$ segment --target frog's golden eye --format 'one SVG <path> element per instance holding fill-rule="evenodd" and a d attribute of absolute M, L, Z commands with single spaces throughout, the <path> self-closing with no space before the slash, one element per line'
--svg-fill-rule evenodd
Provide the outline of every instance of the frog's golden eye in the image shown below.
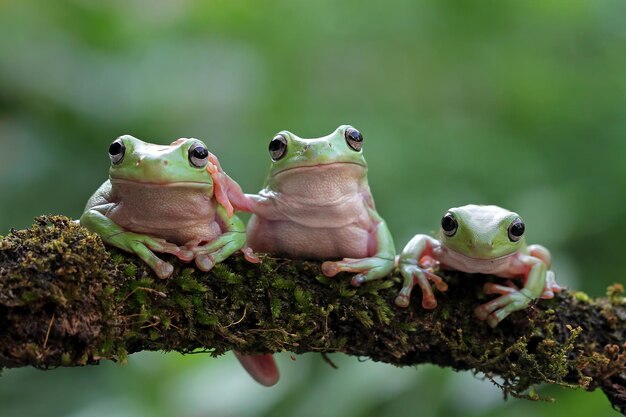
<path fill-rule="evenodd" d="M 270 142 L 269 147 L 269 152 L 272 160 L 277 161 L 284 157 L 286 153 L 287 149 L 287 139 L 283 135 L 279 134 L 273 138 Z"/>
<path fill-rule="evenodd" d="M 357 130 L 351 127 L 345 130 L 344 136 L 349 147 L 355 151 L 360 151 L 362 147 L 363 137 L 361 133 Z"/>
<path fill-rule="evenodd" d="M 516 242 L 520 240 L 523 235 L 525 231 L 525 226 L 521 219 L 517 218 L 511 224 L 508 229 L 508 234 L 509 238 L 512 242 Z"/>
<path fill-rule="evenodd" d="M 455 235 L 457 231 L 458 227 L 458 223 L 453 214 L 449 212 L 443 216 L 441 221 L 441 225 L 443 232 L 446 236 L 451 237 Z"/>
<path fill-rule="evenodd" d="M 198 142 L 193 145 L 189 148 L 188 155 L 189 160 L 191 164 L 195 167 L 199 168 L 203 168 L 207 165 L 209 153 L 208 150 L 204 144 Z"/>
<path fill-rule="evenodd" d="M 117 139 L 110 145 L 109 150 L 109 154 L 112 164 L 117 164 L 122 161 L 125 154 L 125 145 L 121 139 Z"/>

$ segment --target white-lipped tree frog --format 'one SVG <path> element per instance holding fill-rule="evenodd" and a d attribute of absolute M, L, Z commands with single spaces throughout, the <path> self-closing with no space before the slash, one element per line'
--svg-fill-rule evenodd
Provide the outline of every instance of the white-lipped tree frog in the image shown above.
<path fill-rule="evenodd" d="M 486 283 L 483 290 L 487 294 L 499 294 L 500 296 L 476 308 L 475 313 L 477 317 L 494 327 L 512 312 L 526 308 L 530 302 L 538 298 L 552 298 L 561 288 L 555 281 L 554 272 L 550 270 L 551 256 L 547 249 L 540 245 L 527 245 L 524 238 L 525 226 L 518 214 L 496 206 L 468 205 L 449 209 L 442 218 L 438 239 L 425 235 L 417 235 L 407 244 L 399 258 L 399 267 L 404 279 L 404 285 L 396 299 L 396 305 L 403 307 L 408 307 L 412 289 L 416 283 L 422 290 L 422 306 L 427 309 L 435 308 L 437 303 L 429 281 L 433 282 L 439 291 L 446 291 L 448 287 L 442 278 L 433 272 L 434 267 L 471 273 L 489 274 L 508 279 L 505 285 L 493 283 Z M 523 287 L 519 289 L 511 280 L 522 277 Z"/>

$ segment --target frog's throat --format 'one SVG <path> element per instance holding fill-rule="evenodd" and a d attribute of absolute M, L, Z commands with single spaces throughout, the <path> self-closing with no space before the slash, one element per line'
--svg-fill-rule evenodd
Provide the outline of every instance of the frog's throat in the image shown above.
<path fill-rule="evenodd" d="M 450 248 L 446 246 L 442 246 L 442 250 L 444 255 L 450 259 L 457 260 L 463 262 L 479 263 L 481 262 L 493 264 L 503 262 L 507 260 L 519 251 L 515 250 L 508 254 L 495 257 L 472 257 L 461 253 Z"/>
<path fill-rule="evenodd" d="M 128 184 L 141 186 L 148 187 L 178 187 L 182 186 L 187 187 L 197 187 L 199 188 L 210 187 L 214 186 L 212 182 L 195 181 L 171 181 L 155 182 L 133 180 L 122 178 L 112 177 L 110 176 L 109 178 L 112 184 Z"/>
<path fill-rule="evenodd" d="M 328 163 L 317 163 L 309 165 L 303 164 L 295 167 L 291 167 L 280 170 L 275 172 L 274 176 L 290 171 L 300 171 L 309 170 L 321 167 L 337 166 L 344 165 L 353 165 L 367 169 L 367 166 L 364 164 L 356 162 L 332 162 Z"/>

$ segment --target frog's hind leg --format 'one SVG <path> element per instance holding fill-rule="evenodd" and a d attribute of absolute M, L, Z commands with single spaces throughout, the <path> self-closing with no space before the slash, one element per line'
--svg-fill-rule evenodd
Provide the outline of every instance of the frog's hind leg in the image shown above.
<path fill-rule="evenodd" d="M 276 363 L 272 355 L 268 354 L 258 355 L 244 355 L 237 352 L 234 352 L 237 358 L 241 364 L 254 380 L 267 387 L 275 385 L 278 381 L 280 376 Z"/>
<path fill-rule="evenodd" d="M 540 297 L 545 287 L 547 267 L 545 263 L 539 259 L 529 256 L 523 255 L 522 263 L 527 267 L 524 288 L 518 291 L 510 291 L 506 290 L 506 294 L 479 306 L 475 310 L 476 316 L 481 320 L 486 320 L 490 327 L 495 328 L 497 324 L 513 312 L 524 309 L 534 300 Z M 495 290 L 504 291 L 505 286 L 492 286 L 491 289 Z"/>
<path fill-rule="evenodd" d="M 554 293 L 562 291 L 564 289 L 555 281 L 555 273 L 550 269 L 551 263 L 551 257 L 550 253 L 547 248 L 537 244 L 533 244 L 528 246 L 528 250 L 530 255 L 534 257 L 539 259 L 545 263 L 548 269 L 546 277 L 546 285 L 543 292 L 541 296 L 542 299 L 549 299 L 554 297 Z"/>
<path fill-rule="evenodd" d="M 488 295 L 495 294 L 505 295 L 513 293 L 519 291 L 519 289 L 513 282 L 509 280 L 505 285 L 498 284 L 490 282 L 485 283 L 483 287 L 483 292 Z"/>
<path fill-rule="evenodd" d="M 384 220 L 372 209 L 368 209 L 369 214 L 376 223 L 376 228 L 371 232 L 369 237 L 371 242 L 375 245 L 375 253 L 371 257 L 360 259 L 346 258 L 341 261 L 335 262 L 327 261 L 322 264 L 322 271 L 326 276 L 331 277 L 336 275 L 340 272 L 351 272 L 358 273 L 351 280 L 352 286 L 359 286 L 366 282 L 384 278 L 391 273 L 394 267 L 395 259 L 395 248 L 392 237 Z"/>

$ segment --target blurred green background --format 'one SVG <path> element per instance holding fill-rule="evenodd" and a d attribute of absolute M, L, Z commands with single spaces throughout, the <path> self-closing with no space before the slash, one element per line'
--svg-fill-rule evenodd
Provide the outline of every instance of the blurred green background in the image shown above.
<path fill-rule="evenodd" d="M 471 202 L 498 204 L 524 215 L 530 241 L 545 244 L 553 252 L 558 282 L 599 297 L 608 285 L 623 280 L 626 193 L 626 3 L 622 0 L 419 1 L 297 0 L 108 0 L 0 0 L 0 234 L 30 225 L 33 216 L 56 212 L 78 218 L 88 198 L 106 177 L 108 144 L 124 132 L 148 141 L 166 144 L 179 137 L 200 137 L 220 159 L 225 170 L 250 193 L 260 189 L 268 164 L 267 144 L 275 132 L 286 128 L 305 138 L 326 135 L 345 122 L 363 131 L 370 170 L 370 182 L 380 212 L 386 219 L 400 249 L 414 233 L 433 231 L 446 208 Z M 316 355 L 279 356 L 284 380 L 271 390 L 252 383 L 231 355 L 215 360 L 205 355 L 133 354 L 127 367 L 108 363 L 103 366 L 42 372 L 28 369 L 6 371 L 0 379 L 0 416 L 184 416 L 470 416 L 531 415 L 616 416 L 602 394 L 543 387 L 539 392 L 557 398 L 556 404 L 503 399 L 498 388 L 471 375 L 428 366 L 404 370 L 333 354 L 341 369 L 333 370 Z"/>

